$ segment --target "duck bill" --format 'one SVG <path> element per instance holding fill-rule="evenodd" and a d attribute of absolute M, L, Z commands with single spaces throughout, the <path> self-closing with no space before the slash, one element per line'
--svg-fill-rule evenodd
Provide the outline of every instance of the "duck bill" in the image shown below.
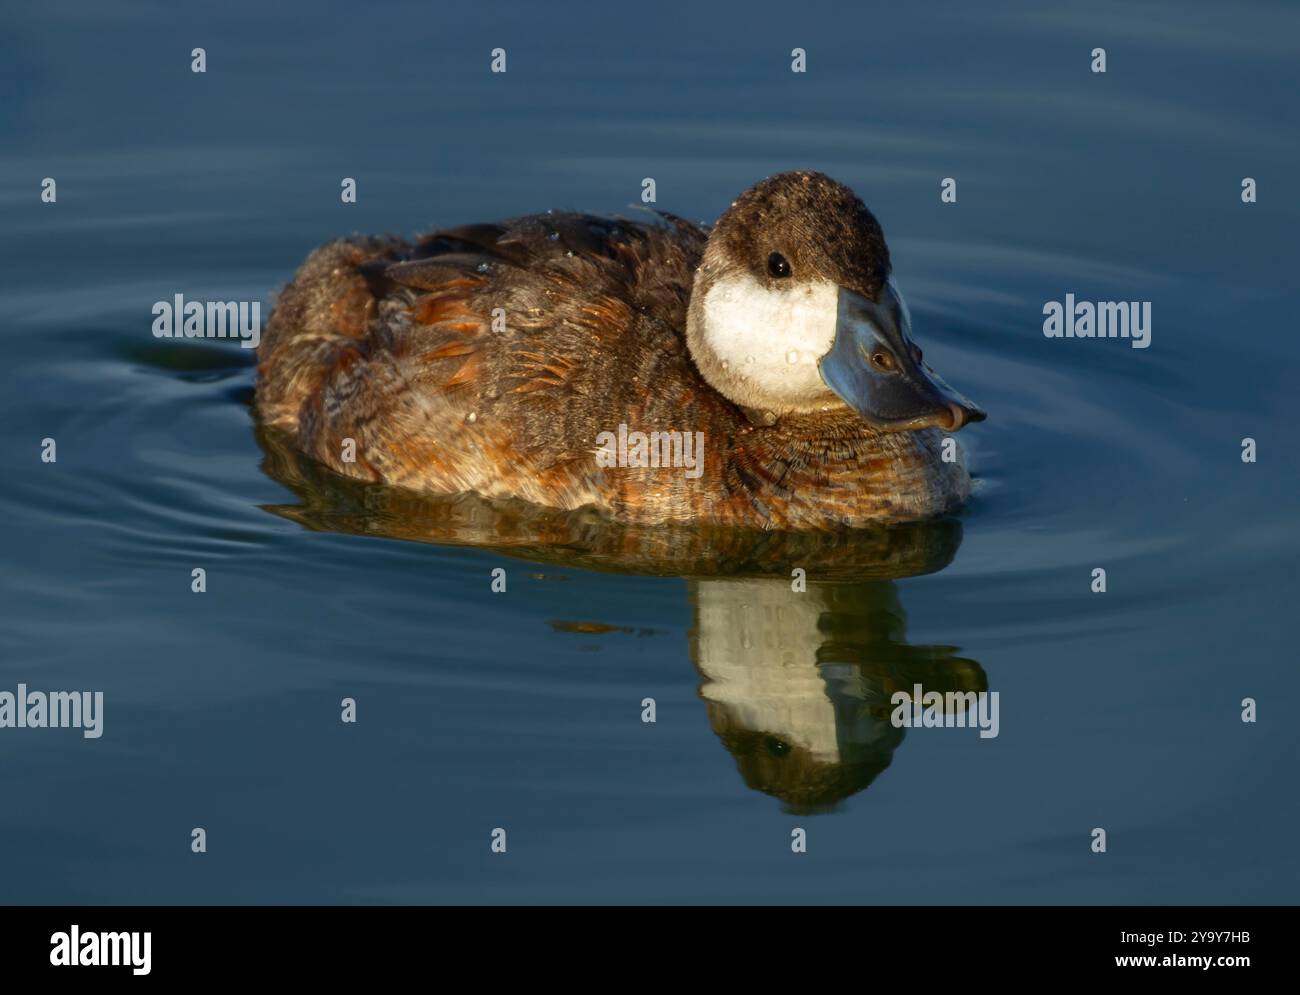
<path fill-rule="evenodd" d="M 891 277 L 880 295 L 879 303 L 844 288 L 839 289 L 836 333 L 832 347 L 818 365 L 824 383 L 871 425 L 886 431 L 911 431 L 933 426 L 955 432 L 968 423 L 985 420 L 986 413 L 964 396 L 947 385 L 936 373 L 914 358 L 920 354 L 911 337 L 910 315 Z M 871 359 L 880 355 L 890 368 L 883 369 Z"/>

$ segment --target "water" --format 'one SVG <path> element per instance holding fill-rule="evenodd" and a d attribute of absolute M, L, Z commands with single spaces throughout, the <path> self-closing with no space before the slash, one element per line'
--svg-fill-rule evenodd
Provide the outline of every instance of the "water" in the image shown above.
<path fill-rule="evenodd" d="M 1287 8 L 1094 5 L 1093 13 L 957 6 L 868 12 L 821 4 L 657 7 L 634 14 L 522 4 L 292 10 L 241 2 L 178 19 L 163 3 L 118 12 L 82 2 L 8 13 L 0 36 L 2 265 L 4 606 L 0 688 L 104 690 L 104 737 L 88 741 L 74 731 L 1 731 L 0 902 L 1295 902 L 1297 893 L 1294 701 L 1297 467 L 1290 429 L 1300 346 L 1294 331 L 1297 11 Z M 825 543 L 740 536 L 631 533 L 457 503 L 408 502 L 338 483 L 259 438 L 248 406 L 255 374 L 246 350 L 153 340 L 151 303 L 173 297 L 270 300 L 313 245 L 352 231 L 414 231 L 553 208 L 624 212 L 654 176 L 661 208 L 710 220 L 755 179 L 785 168 L 820 168 L 855 187 L 882 220 L 927 358 L 991 416 L 962 435 L 981 489 L 959 521 Z M 911 682 L 1000 692 L 1000 732 L 893 729 L 868 707 Z M 1069 292 L 1088 300 L 1151 300 L 1153 344 L 1045 339 L 1041 308 Z M 789 594 L 790 565 L 808 565 L 809 592 Z M 358 178 L 359 204 L 339 203 L 341 177 Z M 1241 177 L 1258 179 L 1259 204 L 1240 203 Z M 507 75 L 486 72 L 495 46 L 508 49 Z M 958 178 L 958 204 L 939 203 L 943 176 Z M 808 49 L 808 74 L 788 71 L 792 47 Z M 489 853 L 494 827 L 507 828 L 509 854 Z M 358 700 L 357 724 L 338 721 L 342 697 Z M 57 204 L 38 201 L 44 176 L 58 180 Z M 1108 853 L 1089 852 L 1093 827 L 1108 830 Z M 1108 73 L 1087 70 L 1097 45 L 1107 47 Z M 494 567 L 509 571 L 507 594 L 489 592 Z M 193 827 L 207 829 L 208 853 L 189 852 Z M 189 72 L 190 49 L 202 45 L 209 72 Z M 794 827 L 807 829 L 808 854 L 789 852 Z M 1258 700 L 1259 722 L 1240 722 L 1242 698 Z M 207 594 L 190 593 L 192 568 L 207 569 Z M 57 464 L 39 461 L 44 437 L 57 439 Z M 1107 594 L 1089 591 L 1097 566 L 1108 570 Z M 1239 459 L 1246 436 L 1258 441 L 1258 463 Z M 639 721 L 644 697 L 656 699 L 657 723 Z"/>

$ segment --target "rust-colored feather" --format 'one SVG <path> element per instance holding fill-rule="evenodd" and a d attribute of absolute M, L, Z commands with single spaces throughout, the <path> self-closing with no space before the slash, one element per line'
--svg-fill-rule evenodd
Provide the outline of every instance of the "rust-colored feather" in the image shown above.
<path fill-rule="evenodd" d="M 477 379 L 482 366 L 482 355 L 475 351 L 459 368 L 453 376 L 447 380 L 445 385 L 447 389 L 459 389 L 473 384 Z"/>

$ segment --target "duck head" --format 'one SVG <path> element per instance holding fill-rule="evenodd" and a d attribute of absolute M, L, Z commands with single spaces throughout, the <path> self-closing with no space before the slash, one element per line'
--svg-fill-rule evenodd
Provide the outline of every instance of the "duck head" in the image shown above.
<path fill-rule="evenodd" d="M 981 409 L 950 387 L 925 362 L 912 337 L 909 311 L 892 277 L 888 248 L 878 221 L 852 191 L 821 173 L 791 172 L 765 179 L 738 198 L 713 228 L 695 278 L 687 324 L 688 343 L 694 362 L 711 386 L 741 408 L 773 416 L 828 411 L 847 404 L 869 424 L 884 431 L 904 431 L 936 426 L 950 432 L 987 417 Z"/>

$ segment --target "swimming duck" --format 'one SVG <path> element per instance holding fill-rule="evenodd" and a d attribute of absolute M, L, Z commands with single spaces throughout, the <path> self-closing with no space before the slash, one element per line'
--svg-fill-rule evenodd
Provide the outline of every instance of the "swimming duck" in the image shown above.
<path fill-rule="evenodd" d="M 943 435 L 986 416 L 923 363 L 878 221 L 850 189 L 818 172 L 790 172 L 765 179 L 739 197 L 710 230 L 663 212 L 644 222 L 556 212 L 433 232 L 414 241 L 361 235 L 315 249 L 280 297 L 261 339 L 256 406 L 260 419 L 305 454 L 346 476 L 434 494 L 472 493 L 488 499 L 515 499 L 566 510 L 592 507 L 617 521 L 676 522 L 799 530 L 921 519 L 951 512 L 969 496 L 971 482 L 961 459 L 943 460 Z M 662 446 L 627 459 L 622 441 L 629 434 Z M 684 455 L 695 469 L 665 465 Z M 619 433 L 618 460 L 608 441 Z"/>

